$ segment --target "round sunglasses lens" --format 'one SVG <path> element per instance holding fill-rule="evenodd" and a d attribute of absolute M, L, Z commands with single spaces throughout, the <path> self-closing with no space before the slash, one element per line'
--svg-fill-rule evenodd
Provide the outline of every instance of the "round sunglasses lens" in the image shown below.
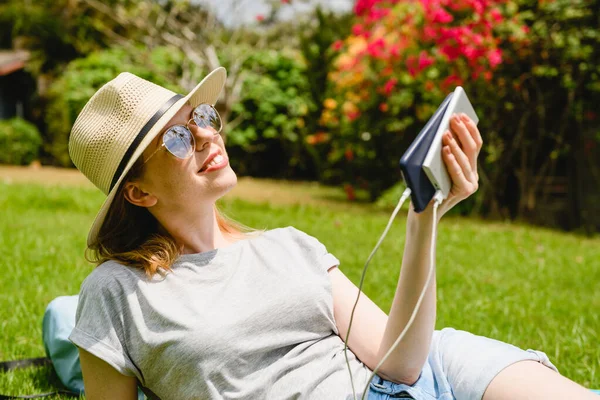
<path fill-rule="evenodd" d="M 195 108 L 193 114 L 193 118 L 195 122 L 200 128 L 212 130 L 215 134 L 220 133 L 222 125 L 220 117 L 218 113 L 215 108 L 207 104 L 201 104 Z"/>
<path fill-rule="evenodd" d="M 170 128 L 163 136 L 163 141 L 168 151 L 178 158 L 184 159 L 188 157 L 193 153 L 194 143 L 194 139 L 189 130 L 185 126 L 177 125 Z"/>

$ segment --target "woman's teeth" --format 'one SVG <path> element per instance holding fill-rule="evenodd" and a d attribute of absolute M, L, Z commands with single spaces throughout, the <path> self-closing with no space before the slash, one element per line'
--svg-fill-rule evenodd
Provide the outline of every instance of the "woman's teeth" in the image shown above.
<path fill-rule="evenodd" d="M 222 162 L 223 160 L 223 156 L 221 155 L 217 155 L 205 166 L 204 170 L 214 165 L 216 165 Z"/>

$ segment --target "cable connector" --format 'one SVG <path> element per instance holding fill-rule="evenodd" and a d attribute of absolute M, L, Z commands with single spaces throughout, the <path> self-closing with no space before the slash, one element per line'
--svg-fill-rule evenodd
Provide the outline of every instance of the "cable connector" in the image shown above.
<path fill-rule="evenodd" d="M 440 205 L 446 197 L 441 190 L 437 190 L 433 198 L 435 203 L 438 205 Z"/>
<path fill-rule="evenodd" d="M 410 188 L 408 186 L 404 191 L 399 201 L 397 208 L 399 209 L 402 205 L 412 193 Z"/>

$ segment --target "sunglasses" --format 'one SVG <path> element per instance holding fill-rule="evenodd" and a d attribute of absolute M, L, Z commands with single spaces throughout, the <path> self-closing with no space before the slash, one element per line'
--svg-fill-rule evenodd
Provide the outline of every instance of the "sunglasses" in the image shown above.
<path fill-rule="evenodd" d="M 174 156 L 180 159 L 188 159 L 194 152 L 196 146 L 194 136 L 188 127 L 190 123 L 194 123 L 200 128 L 212 131 L 214 135 L 220 134 L 222 129 L 222 121 L 220 116 L 216 109 L 211 105 L 203 103 L 197 106 L 192 112 L 192 118 L 184 125 L 179 124 L 169 127 L 162 137 L 162 145 L 151 154 L 143 163 L 147 163 L 158 151 L 164 148 Z"/>

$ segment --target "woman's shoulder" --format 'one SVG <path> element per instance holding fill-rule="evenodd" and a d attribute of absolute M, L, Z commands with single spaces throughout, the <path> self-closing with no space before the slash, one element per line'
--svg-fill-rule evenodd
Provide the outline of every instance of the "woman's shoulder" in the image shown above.
<path fill-rule="evenodd" d="M 80 292 L 89 292 L 108 291 L 112 292 L 116 290 L 121 290 L 125 287 L 133 285 L 144 276 L 144 272 L 138 269 L 124 265 L 114 260 L 108 260 L 94 268 L 86 278 L 82 282 Z"/>
<path fill-rule="evenodd" d="M 298 246 L 305 248 L 311 249 L 324 247 L 322 243 L 315 237 L 303 231 L 292 226 L 283 227 L 274 229 L 265 232 L 265 234 L 268 234 L 269 238 L 281 242 L 290 242 Z"/>
<path fill-rule="evenodd" d="M 292 226 L 274 229 L 266 232 L 272 240 L 277 241 L 281 249 L 289 254 L 296 255 L 300 259 L 304 260 L 310 264 L 327 271 L 333 266 L 340 264 L 340 261 L 327 250 L 326 246 L 315 237 L 303 231 Z M 268 246 L 269 251 L 273 251 L 273 246 Z"/>
<path fill-rule="evenodd" d="M 280 240 L 295 240 L 295 241 L 313 237 L 291 225 L 289 226 L 276 228 L 266 231 L 263 235 L 271 239 Z"/>

